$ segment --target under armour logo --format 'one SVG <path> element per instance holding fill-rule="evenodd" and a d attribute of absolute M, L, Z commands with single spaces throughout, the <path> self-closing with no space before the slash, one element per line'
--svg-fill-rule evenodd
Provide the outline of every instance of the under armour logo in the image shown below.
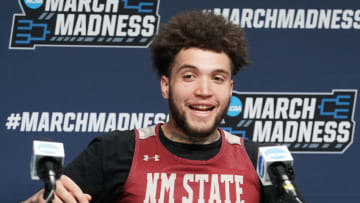
<path fill-rule="evenodd" d="M 156 154 L 155 155 L 155 156 L 144 155 L 144 159 L 142 160 L 147 161 L 149 160 L 152 159 L 155 161 L 159 161 L 160 159 L 159 160 L 160 156 Z"/>

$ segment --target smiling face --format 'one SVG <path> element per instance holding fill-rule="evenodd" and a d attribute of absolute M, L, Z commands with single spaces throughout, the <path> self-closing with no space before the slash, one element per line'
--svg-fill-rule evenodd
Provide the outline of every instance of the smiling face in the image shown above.
<path fill-rule="evenodd" d="M 216 129 L 221 120 L 227 111 L 232 93 L 233 82 L 231 76 L 231 62 L 229 57 L 224 53 L 218 53 L 213 51 L 194 48 L 188 48 L 180 51 L 176 56 L 173 63 L 169 77 L 162 76 L 161 81 L 161 89 L 163 97 L 169 100 L 169 107 L 170 115 L 169 122 L 165 125 L 166 131 L 177 134 L 186 140 L 201 139 L 206 141 L 212 136 L 217 136 Z"/>

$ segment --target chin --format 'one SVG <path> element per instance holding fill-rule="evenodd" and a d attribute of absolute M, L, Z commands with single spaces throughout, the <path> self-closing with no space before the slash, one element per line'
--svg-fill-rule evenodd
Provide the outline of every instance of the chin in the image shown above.
<path fill-rule="evenodd" d="M 206 137 L 210 135 L 215 131 L 216 131 L 217 127 L 215 124 L 216 123 L 207 124 L 206 126 L 204 125 L 199 124 L 194 126 L 195 125 L 189 125 L 187 122 L 185 125 L 186 133 L 187 133 L 189 137 L 198 137 L 198 138 L 202 137 Z"/>

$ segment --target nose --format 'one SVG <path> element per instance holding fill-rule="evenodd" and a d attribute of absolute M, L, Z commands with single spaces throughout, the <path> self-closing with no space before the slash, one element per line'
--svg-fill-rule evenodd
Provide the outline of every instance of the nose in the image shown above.
<path fill-rule="evenodd" d="M 195 90 L 195 95 L 201 97 L 211 97 L 213 93 L 212 90 L 211 86 L 211 82 L 210 80 L 206 78 L 201 78 L 203 79 L 198 80 L 198 82 L 197 86 Z"/>

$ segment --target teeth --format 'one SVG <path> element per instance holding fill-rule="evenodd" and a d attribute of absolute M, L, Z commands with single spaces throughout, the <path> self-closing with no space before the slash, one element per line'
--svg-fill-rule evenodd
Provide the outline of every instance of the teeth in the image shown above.
<path fill-rule="evenodd" d="M 199 110 L 210 110 L 214 107 L 203 105 L 197 105 L 195 106 L 190 106 L 194 109 Z"/>
<path fill-rule="evenodd" d="M 203 109 L 209 109 L 211 107 L 205 106 L 197 106 L 194 108 Z"/>

